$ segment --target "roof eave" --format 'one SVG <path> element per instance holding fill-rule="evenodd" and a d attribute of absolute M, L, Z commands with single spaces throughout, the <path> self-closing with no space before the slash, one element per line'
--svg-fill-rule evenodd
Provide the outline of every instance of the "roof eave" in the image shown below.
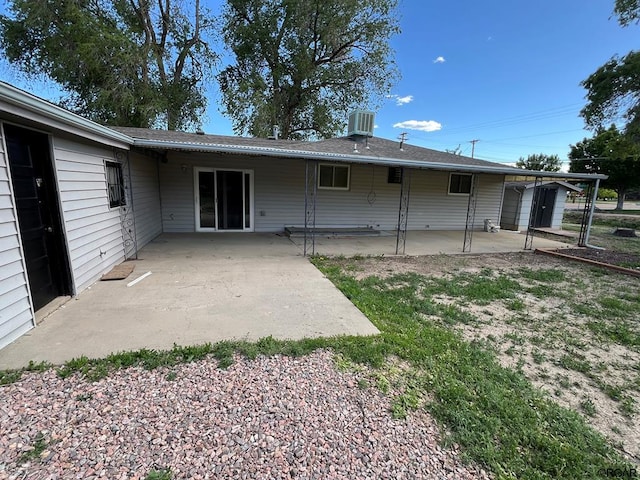
<path fill-rule="evenodd" d="M 606 179 L 606 175 L 584 174 L 568 174 L 560 172 L 545 172 L 517 169 L 513 167 L 476 165 L 472 165 L 397 159 L 385 157 L 374 157 L 363 155 L 353 155 L 324 152 L 315 152 L 300 150 L 220 144 L 199 144 L 134 138 L 134 146 L 145 148 L 221 153 L 273 156 L 309 160 L 321 160 L 337 162 L 372 164 L 391 166 L 398 166 L 422 169 L 465 172 L 472 173 L 489 173 L 493 174 L 559 178 L 568 179 Z"/>
<path fill-rule="evenodd" d="M 6 83 L 0 81 L 0 101 L 50 120 L 53 120 L 60 124 L 72 127 L 79 130 L 90 134 L 95 137 L 102 138 L 113 142 L 117 142 L 120 147 L 127 148 L 134 143 L 133 138 L 80 116 Z M 8 110 L 9 113 L 14 113 Z"/>

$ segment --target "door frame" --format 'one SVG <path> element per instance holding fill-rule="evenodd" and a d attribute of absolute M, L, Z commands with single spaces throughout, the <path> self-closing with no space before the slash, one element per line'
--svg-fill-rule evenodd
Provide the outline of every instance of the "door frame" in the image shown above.
<path fill-rule="evenodd" d="M 194 167 L 194 208 L 195 232 L 202 232 L 234 233 L 241 232 L 255 232 L 254 200 L 254 169 L 248 169 L 228 168 L 210 167 Z M 250 227 L 246 228 L 243 220 L 243 229 L 219 229 L 218 226 L 219 217 L 217 208 L 218 204 L 217 179 L 217 171 L 226 171 L 239 172 L 243 173 L 243 212 L 246 207 L 244 200 L 246 197 L 244 175 L 249 174 L 249 203 Z M 216 227 L 213 228 L 200 226 L 200 209 L 199 186 L 199 172 L 214 173 L 215 218 Z"/>
<path fill-rule="evenodd" d="M 56 204 L 53 210 L 55 216 L 54 220 L 59 228 L 59 253 L 61 257 L 57 260 L 61 269 L 60 275 L 61 282 L 65 285 L 60 285 L 67 293 L 61 293 L 62 296 L 68 295 L 72 296 L 76 295 L 76 287 L 69 247 L 67 227 L 61 198 L 55 158 L 54 137 L 50 132 L 38 128 L 0 119 L 0 142 L 5 155 L 5 166 L 7 173 L 13 212 L 16 228 L 22 267 L 25 278 L 32 318 L 32 324 L 36 326 L 36 311 L 31 289 L 30 281 L 27 269 L 27 260 L 23 243 L 21 227 L 19 221 L 11 168 L 6 139 L 6 125 L 38 133 L 46 137 L 48 154 L 46 167 L 50 174 L 53 181 L 53 195 L 55 196 Z"/>

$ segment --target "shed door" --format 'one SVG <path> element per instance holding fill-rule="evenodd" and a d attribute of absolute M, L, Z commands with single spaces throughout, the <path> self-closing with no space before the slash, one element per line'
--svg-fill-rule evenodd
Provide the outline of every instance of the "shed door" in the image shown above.
<path fill-rule="evenodd" d="M 4 128 L 10 169 L 23 249 L 34 309 L 39 309 L 58 296 L 71 294 L 70 274 L 64 241 L 56 182 L 50 155 L 48 135 L 33 131 L 5 124 Z"/>
<path fill-rule="evenodd" d="M 557 193 L 557 189 L 549 188 L 539 188 L 537 211 L 534 224 L 534 228 L 541 227 L 551 227 L 553 216 L 555 202 Z"/>

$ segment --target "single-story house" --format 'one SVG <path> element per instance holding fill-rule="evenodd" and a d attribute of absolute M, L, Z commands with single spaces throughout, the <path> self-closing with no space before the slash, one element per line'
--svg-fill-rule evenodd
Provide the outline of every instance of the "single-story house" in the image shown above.
<path fill-rule="evenodd" d="M 518 231 L 527 229 L 530 225 L 535 228 L 545 228 L 560 229 L 568 192 L 582 192 L 581 188 L 561 180 L 539 182 L 536 189 L 535 182 L 523 181 L 505 182 L 500 226 L 504 229 Z"/>
<path fill-rule="evenodd" d="M 372 137 L 373 118 L 355 119 L 347 137 L 311 142 L 224 136 L 130 128 L 107 128 L 0 81 L 0 349 L 36 325 L 37 311 L 57 297 L 77 295 L 117 264 L 136 255 L 137 251 L 162 232 L 280 232 L 289 227 L 304 228 L 305 233 L 321 227 L 395 229 L 399 237 L 408 230 L 481 230 L 484 218 L 499 224 L 506 180 L 510 175 L 540 176 L 540 172 L 529 172 L 494 163 Z M 576 174 L 575 178 L 590 180 L 598 177 Z"/>

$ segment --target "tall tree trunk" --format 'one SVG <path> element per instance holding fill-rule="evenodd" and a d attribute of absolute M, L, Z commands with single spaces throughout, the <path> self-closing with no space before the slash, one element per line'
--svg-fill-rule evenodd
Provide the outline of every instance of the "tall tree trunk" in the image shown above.
<path fill-rule="evenodd" d="M 617 203 L 616 210 L 623 210 L 625 198 L 626 196 L 626 189 L 617 189 L 616 191 L 618 195 L 617 199 Z"/>

